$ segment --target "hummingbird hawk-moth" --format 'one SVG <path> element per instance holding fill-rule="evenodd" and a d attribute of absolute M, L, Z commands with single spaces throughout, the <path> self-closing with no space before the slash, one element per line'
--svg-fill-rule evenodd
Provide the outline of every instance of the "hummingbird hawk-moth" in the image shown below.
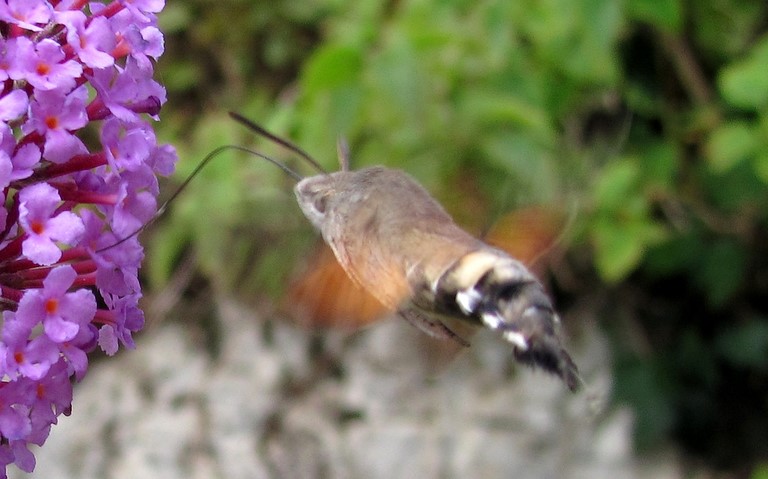
<path fill-rule="evenodd" d="M 294 190 L 298 204 L 306 217 L 319 231 L 340 265 L 353 282 L 368 292 L 384 306 L 433 337 L 451 340 L 463 346 L 470 344 L 445 323 L 449 318 L 471 325 L 483 326 L 499 334 L 512 345 L 514 356 L 518 362 L 543 369 L 560 377 L 573 392 L 582 384 L 577 367 L 564 347 L 560 335 L 560 320 L 541 284 L 522 262 L 474 237 L 459 227 L 437 201 L 415 180 L 404 171 L 378 166 L 350 171 L 347 148 L 340 141 L 339 156 L 342 170 L 327 174 L 312 157 L 295 145 L 275 135 L 236 113 L 230 113 L 231 117 L 263 136 L 300 155 L 322 173 L 304 178 L 282 163 L 256 151 L 233 145 L 221 146 L 208 154 L 148 222 L 129 235 L 96 252 L 102 252 L 118 245 L 140 233 L 163 213 L 167 207 L 208 163 L 226 148 L 248 152 L 274 164 L 297 181 Z"/>
<path fill-rule="evenodd" d="M 350 171 L 347 148 L 339 147 L 341 171 L 320 174 L 300 179 L 294 189 L 299 206 L 306 217 L 319 231 L 348 276 L 385 306 L 431 336 L 455 341 L 467 347 L 467 341 L 445 324 L 445 318 L 453 318 L 497 332 L 512 345 L 514 356 L 521 363 L 542 368 L 560 377 L 573 392 L 581 383 L 576 366 L 562 344 L 559 331 L 561 322 L 541 284 L 523 264 L 502 250 L 492 247 L 461 229 L 437 201 L 418 183 L 403 171 L 380 166 Z M 309 156 L 296 146 L 271 134 L 239 115 L 232 114 L 233 118 L 297 153 Z"/>

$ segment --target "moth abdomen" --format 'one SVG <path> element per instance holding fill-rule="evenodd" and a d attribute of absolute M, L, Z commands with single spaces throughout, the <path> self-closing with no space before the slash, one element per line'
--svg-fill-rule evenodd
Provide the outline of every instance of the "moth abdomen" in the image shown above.
<path fill-rule="evenodd" d="M 522 363 L 537 366 L 561 377 L 571 390 L 577 389 L 580 382 L 576 366 L 562 345 L 559 336 L 559 319 L 548 296 L 539 282 L 523 264 L 503 252 L 489 248 L 476 251 L 463 256 L 437 280 L 434 287 L 435 303 L 438 312 L 481 324 L 487 328 L 500 333 L 502 337 L 513 345 L 516 359 Z"/>
<path fill-rule="evenodd" d="M 462 256 L 436 280 L 432 286 L 436 308 L 444 314 L 461 315 L 481 321 L 481 306 L 493 301 L 506 291 L 508 295 L 514 295 L 512 290 L 530 283 L 537 283 L 536 279 L 523 264 L 501 251 L 488 248 L 474 251 Z"/>

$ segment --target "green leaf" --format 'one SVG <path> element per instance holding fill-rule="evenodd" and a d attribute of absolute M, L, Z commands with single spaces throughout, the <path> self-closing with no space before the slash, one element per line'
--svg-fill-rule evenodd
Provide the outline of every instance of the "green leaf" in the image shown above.
<path fill-rule="evenodd" d="M 768 207 L 765 202 L 767 191 L 764 183 L 755 173 L 754 164 L 750 162 L 740 162 L 728 171 L 716 174 L 705 176 L 703 184 L 713 204 L 715 214 L 728 214 L 743 215 L 755 205 L 766 205 L 761 207 L 765 212 Z"/>
<path fill-rule="evenodd" d="M 297 138 L 308 151 L 322 152 L 318 156 L 327 154 L 335 150 L 336 135 L 347 135 L 358 116 L 363 98 L 361 74 L 363 66 L 361 52 L 355 47 L 332 44 L 321 49 L 311 58 L 302 76 L 303 91 L 301 104 L 303 116 L 301 136 Z"/>
<path fill-rule="evenodd" d="M 764 183 L 768 184 L 768 152 L 764 152 L 755 158 L 754 165 L 754 169 L 756 174 L 760 180 Z"/>
<path fill-rule="evenodd" d="M 356 48 L 343 45 L 330 45 L 317 51 L 313 57 L 308 61 L 303 77 L 303 85 L 309 95 L 314 91 L 337 88 L 358 81 L 362 66 L 361 52 Z"/>
<path fill-rule="evenodd" d="M 749 55 L 745 60 L 732 63 L 721 72 L 718 78 L 718 86 L 725 100 L 734 106 L 751 110 L 758 110 L 768 104 L 768 36 L 765 36 L 751 51 Z"/>
<path fill-rule="evenodd" d="M 602 222 L 594 226 L 593 237 L 596 248 L 596 256 L 595 260 L 597 269 L 601 277 L 609 282 L 616 282 L 622 279 L 638 265 L 643 255 L 644 243 L 627 230 L 618 228 L 608 223 Z"/>
<path fill-rule="evenodd" d="M 688 273 L 698 262 L 703 253 L 704 247 L 703 240 L 699 234 L 690 233 L 679 235 L 671 236 L 668 240 L 656 245 L 650 249 L 646 257 L 644 268 L 654 276 L 665 276 L 680 273 Z"/>
<path fill-rule="evenodd" d="M 707 250 L 699 260 L 699 266 L 696 276 L 696 280 L 703 289 L 710 304 L 716 307 L 723 305 L 743 283 L 747 260 L 745 247 L 734 240 L 720 240 Z"/>
<path fill-rule="evenodd" d="M 649 186 L 664 189 L 673 189 L 676 183 L 678 168 L 678 153 L 675 145 L 669 142 L 658 141 L 647 146 L 646 150 L 642 154 L 640 158 L 642 169 L 642 175 L 645 183 Z"/>
<path fill-rule="evenodd" d="M 628 159 L 623 159 L 610 164 L 604 169 L 595 187 L 594 199 L 600 209 L 616 209 L 621 207 L 626 201 L 628 197 L 636 195 L 640 173 L 640 169 L 638 165 L 635 161 Z"/>
<path fill-rule="evenodd" d="M 640 181 L 642 173 L 636 158 L 625 158 L 608 165 L 603 171 L 595 186 L 594 197 L 596 211 L 596 220 L 593 226 L 592 239 L 595 250 L 595 260 L 597 269 L 602 278 L 609 282 L 615 282 L 622 279 L 639 265 L 648 247 L 657 243 L 665 237 L 664 229 L 650 217 L 648 202 L 643 193 Z"/>
<path fill-rule="evenodd" d="M 687 31 L 697 47 L 697 51 L 705 52 L 708 58 L 727 62 L 755 44 L 755 39 L 765 31 L 765 20 L 768 9 L 765 1 L 725 0 L 716 1 L 707 1 L 685 2 L 688 25 L 695 26 Z"/>
<path fill-rule="evenodd" d="M 377 94 L 369 99 L 383 112 L 387 112 L 399 116 L 398 121 L 405 121 L 416 129 L 424 128 L 425 117 L 431 98 L 431 89 L 425 87 L 427 60 L 420 57 L 410 39 L 401 35 L 389 43 L 387 50 L 376 56 L 370 67 L 373 74 L 372 82 Z"/>
<path fill-rule="evenodd" d="M 500 131 L 483 134 L 480 145 L 484 154 L 490 164 L 496 165 L 509 175 L 515 186 L 517 196 L 525 198 L 529 202 L 543 202 L 550 201 L 556 194 L 558 185 L 556 167 L 551 159 L 551 154 L 546 147 L 533 139 L 530 135 Z"/>
<path fill-rule="evenodd" d="M 706 152 L 709 163 L 718 174 L 729 170 L 739 163 L 750 157 L 754 152 L 757 143 L 755 136 L 754 131 L 749 124 L 742 122 L 731 122 L 720 127 L 713 132 L 707 144 Z"/>
<path fill-rule="evenodd" d="M 679 32 L 683 22 L 683 10 L 679 0 L 629 0 L 627 4 L 627 12 L 629 16 L 639 20 L 647 22 L 664 30 L 672 32 Z"/>
<path fill-rule="evenodd" d="M 746 368 L 756 368 L 764 371 L 768 369 L 768 322 L 764 319 L 754 319 L 743 324 L 731 328 L 720 335 L 717 339 L 716 347 L 719 353 L 733 365 Z"/>
<path fill-rule="evenodd" d="M 461 108 L 474 118 L 473 124 L 481 126 L 503 125 L 507 129 L 517 128 L 525 130 L 525 133 L 550 144 L 554 144 L 556 135 L 551 123 L 550 114 L 540 105 L 534 104 L 530 100 L 502 91 L 485 91 L 472 92 L 462 98 Z"/>
<path fill-rule="evenodd" d="M 620 281 L 636 268 L 639 264 L 649 246 L 658 242 L 664 238 L 665 233 L 660 227 L 649 220 L 639 219 L 623 224 L 608 218 L 602 218 L 595 225 L 593 229 L 593 239 L 596 257 L 595 261 L 598 272 L 605 281 L 612 283 Z"/>

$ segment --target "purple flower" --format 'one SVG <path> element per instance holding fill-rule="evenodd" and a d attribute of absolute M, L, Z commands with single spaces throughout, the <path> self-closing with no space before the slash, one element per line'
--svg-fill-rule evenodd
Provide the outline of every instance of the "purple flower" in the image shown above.
<path fill-rule="evenodd" d="M 157 174 L 163 176 L 168 176 L 173 172 L 176 159 L 176 153 L 174 148 L 169 145 L 161 145 L 154 150 L 148 162 L 148 164 L 152 167 L 152 171 Z"/>
<path fill-rule="evenodd" d="M 133 334 L 144 326 L 144 316 L 137 303 L 142 294 L 137 272 L 144 256 L 137 237 L 126 238 L 156 213 L 159 176 L 172 173 L 177 154 L 170 145 L 158 145 L 148 117 L 155 119 L 165 99 L 165 89 L 153 79 L 154 61 L 163 51 L 163 39 L 154 15 L 164 7 L 164 0 L 119 0 L 104 4 L 74 0 L 51 2 L 43 0 L 0 0 L 0 148 L 0 223 L 0 431 L 0 479 L 6 477 L 5 466 L 12 463 L 24 471 L 33 471 L 35 463 L 29 444 L 43 445 L 59 415 L 71 411 L 72 379 L 81 380 L 88 371 L 88 353 L 98 347 L 111 356 L 122 347 L 134 348 Z M 86 136 L 101 142 L 84 142 Z"/>
<path fill-rule="evenodd" d="M 0 152 L 0 189 L 3 189 L 10 184 L 11 179 L 11 175 L 13 167 L 11 160 L 6 154 Z"/>
<path fill-rule="evenodd" d="M 72 399 L 72 391 L 67 362 L 60 358 L 59 361 L 52 365 L 48 373 L 45 378 L 35 384 L 35 393 L 33 409 L 42 410 L 48 412 L 52 412 L 57 415 L 65 412 L 69 409 Z M 40 416 L 33 418 L 33 428 L 35 425 L 35 419 L 39 419 Z"/>
<path fill-rule="evenodd" d="M 32 175 L 32 169 L 39 161 L 41 157 L 40 149 L 36 145 L 31 143 L 17 147 L 16 141 L 10 128 L 4 123 L 0 123 L 0 189 L 4 189 L 12 181 L 26 178 Z"/>
<path fill-rule="evenodd" d="M 16 378 L 19 374 L 34 380 L 42 379 L 48 371 L 51 365 L 59 359 L 59 351 L 55 344 L 43 334 L 29 341 L 31 327 L 23 321 L 15 318 L 16 313 L 9 311 L 3 311 L 3 344 L 0 344 L 0 360 L 8 376 Z"/>
<path fill-rule="evenodd" d="M 18 148 L 11 161 L 12 165 L 12 171 L 10 177 L 10 181 L 22 179 L 31 176 L 33 172 L 32 168 L 41 160 L 41 153 L 39 147 L 34 144 L 27 144 Z"/>
<path fill-rule="evenodd" d="M 121 24 L 121 30 L 124 32 L 121 41 L 115 51 L 124 53 L 131 56 L 141 65 L 150 64 L 148 57 L 156 59 L 163 53 L 164 47 L 163 37 L 160 31 L 154 25 L 135 21 L 137 17 L 130 15 L 129 11 L 123 11 L 113 17 L 116 24 Z"/>
<path fill-rule="evenodd" d="M 12 79 L 24 79 L 37 89 L 42 90 L 50 90 L 58 88 L 66 90 L 70 90 L 75 84 L 75 79 L 81 75 L 83 70 L 82 65 L 73 60 L 65 60 L 65 55 L 61 46 L 53 40 L 45 39 L 36 44 L 25 37 L 18 37 L 15 43 L 15 67 Z"/>
<path fill-rule="evenodd" d="M 78 333 L 80 328 L 88 324 L 94 317 L 96 310 L 96 300 L 88 289 L 81 289 L 71 292 L 67 292 L 78 275 L 69 264 L 53 268 L 43 282 L 43 289 L 29 290 L 20 301 L 16 315 L 25 319 L 32 318 L 38 319 L 42 318 L 45 333 L 50 340 L 60 343 L 72 340 Z"/>
<path fill-rule="evenodd" d="M 82 328 L 78 331 L 78 335 L 72 340 L 59 344 L 62 357 L 66 360 L 67 372 L 68 377 L 74 375 L 76 380 L 79 381 L 84 377 L 87 371 L 88 363 L 86 352 L 93 350 L 96 345 L 95 340 L 95 328 L 92 324 L 87 328 Z"/>
<path fill-rule="evenodd" d="M 93 75 L 89 79 L 99 95 L 99 99 L 114 116 L 125 123 L 137 123 L 140 119 L 139 113 L 152 113 L 153 105 L 158 105 L 165 102 L 165 89 L 149 77 L 144 69 L 132 56 L 126 60 L 126 68 L 117 74 L 112 69 L 95 69 Z"/>
<path fill-rule="evenodd" d="M 24 256 L 41 265 L 51 265 L 60 259 L 62 252 L 54 241 L 60 241 L 67 244 L 74 244 L 84 232 L 84 226 L 80 217 L 70 211 L 63 211 L 54 215 L 61 200 L 58 191 L 46 183 L 38 183 L 23 189 L 19 193 L 19 223 L 29 236 L 22 243 Z"/>
<path fill-rule="evenodd" d="M 124 124 L 115 118 L 105 120 L 102 130 L 102 142 L 106 147 L 107 157 L 111 167 L 116 170 L 122 169 L 131 170 L 136 170 L 145 165 L 154 148 L 155 138 L 154 133 L 148 125 L 139 123 L 126 129 Z"/>
<path fill-rule="evenodd" d="M 45 25 L 49 20 L 52 13 L 52 7 L 46 2 L 42 0 L 7 0 L 4 2 L 0 2 L 0 20 L 13 24 L 30 31 L 39 31 L 43 29 L 39 25 Z"/>
<path fill-rule="evenodd" d="M 108 355 L 112 355 L 117 351 L 118 345 L 118 339 L 126 347 L 133 349 L 135 345 L 131 334 L 140 330 L 144 324 L 144 316 L 142 311 L 138 306 L 139 294 L 134 294 L 121 297 L 108 295 L 105 299 L 112 307 L 109 320 L 105 321 L 106 324 L 99 330 L 99 344 Z"/>
<path fill-rule="evenodd" d="M 158 188 L 154 176 L 148 168 L 135 173 L 127 171 L 122 177 L 123 181 L 117 184 L 117 201 L 111 219 L 111 225 L 114 231 L 122 237 L 130 235 L 150 219 L 157 207 L 154 190 Z"/>
<path fill-rule="evenodd" d="M 125 2 L 127 8 L 137 21 L 149 21 L 152 17 L 145 14 L 147 13 L 156 13 L 161 11 L 164 6 L 164 0 L 130 0 Z"/>
<path fill-rule="evenodd" d="M 116 38 L 108 19 L 101 17 L 94 17 L 87 23 L 88 17 L 81 11 L 56 12 L 55 19 L 67 27 L 67 40 L 82 62 L 87 66 L 93 68 L 107 68 L 112 66 L 115 60 L 111 54 L 116 45 Z"/>
<path fill-rule="evenodd" d="M 26 93 L 21 90 L 13 90 L 10 92 L 0 97 L 0 121 L 6 121 L 13 120 L 19 117 L 26 111 L 28 103 L 28 98 Z"/>
<path fill-rule="evenodd" d="M 31 421 L 28 414 L 30 408 L 29 403 L 31 393 L 29 392 L 28 384 L 22 381 L 12 381 L 0 383 L 0 417 L 0 435 L 4 438 L 11 441 L 24 438 L 31 430 Z"/>
<path fill-rule="evenodd" d="M 94 260 L 99 267 L 96 274 L 96 285 L 105 293 L 120 296 L 133 294 L 140 291 L 140 285 L 137 278 L 137 266 L 143 257 L 143 251 L 137 241 L 128 240 L 116 247 L 108 250 L 101 255 L 96 256 Z M 111 243 L 117 242 L 117 237 Z"/>
<path fill-rule="evenodd" d="M 30 117 L 28 121 L 22 128 L 25 133 L 36 131 L 45 137 L 44 149 L 43 154 L 44 158 L 55 163 L 63 163 L 78 154 L 83 154 L 88 151 L 82 141 L 75 135 L 71 131 L 84 127 L 88 122 L 85 104 L 87 97 L 87 89 L 83 86 L 69 92 L 60 89 L 38 92 L 30 107 Z"/>

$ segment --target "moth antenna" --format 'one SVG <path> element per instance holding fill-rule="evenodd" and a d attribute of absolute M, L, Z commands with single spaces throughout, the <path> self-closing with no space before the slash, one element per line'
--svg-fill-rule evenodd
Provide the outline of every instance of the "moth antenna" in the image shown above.
<path fill-rule="evenodd" d="M 291 142 L 276 135 L 268 131 L 259 125 L 252 121 L 235 112 L 230 111 L 229 113 L 230 117 L 250 129 L 262 136 L 299 155 L 320 173 L 327 174 L 327 173 L 315 159 L 301 148 Z"/>
<path fill-rule="evenodd" d="M 225 145 L 216 148 L 206 155 L 206 156 L 194 169 L 174 192 L 158 209 L 148 221 L 127 236 L 108 246 L 99 249 L 95 251 L 97 254 L 115 247 L 134 237 L 142 232 L 149 226 L 155 222 L 165 211 L 171 202 L 172 202 L 183 192 L 190 183 L 202 170 L 210 161 L 223 151 L 231 149 L 252 154 L 269 162 L 280 168 L 286 174 L 296 181 L 300 181 L 304 178 L 284 164 L 257 151 L 252 150 L 248 148 L 236 145 Z"/>
<path fill-rule="evenodd" d="M 345 172 L 350 171 L 350 152 L 349 145 L 345 138 L 340 136 L 337 140 L 337 152 L 340 164 L 341 170 Z"/>

